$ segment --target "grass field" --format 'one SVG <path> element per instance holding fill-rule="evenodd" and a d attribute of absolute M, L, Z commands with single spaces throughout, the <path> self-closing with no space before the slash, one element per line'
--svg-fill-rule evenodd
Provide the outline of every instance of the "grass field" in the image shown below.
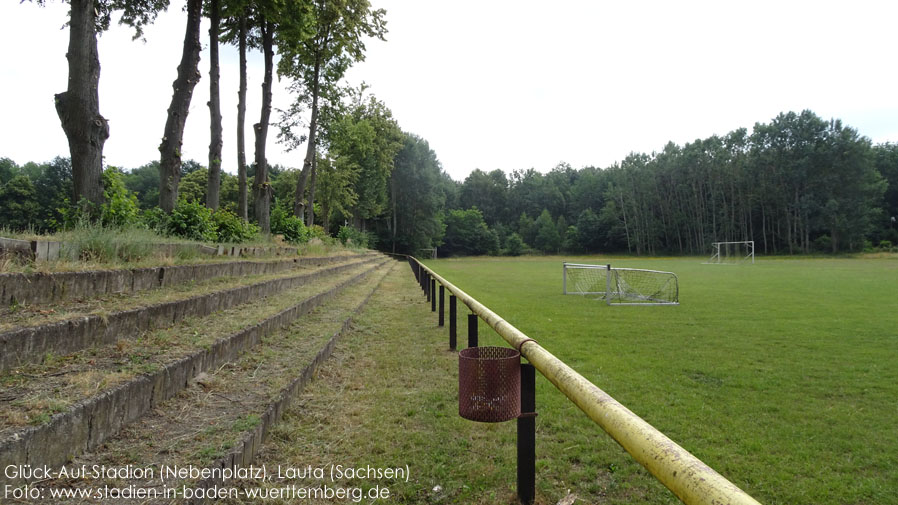
<path fill-rule="evenodd" d="M 673 271 L 679 275 L 680 306 L 610 307 L 595 299 L 561 294 L 562 257 L 511 259 L 483 258 L 427 261 L 428 265 L 510 322 L 612 396 L 764 504 L 898 504 L 898 259 L 760 259 L 752 266 L 703 265 L 700 258 L 567 258 L 563 260 Z M 538 483 L 542 474 L 563 475 L 564 482 L 553 484 L 573 486 L 587 502 L 677 502 L 674 498 L 546 380 L 538 376 Z M 481 345 L 505 345 L 501 339 L 481 322 Z"/>

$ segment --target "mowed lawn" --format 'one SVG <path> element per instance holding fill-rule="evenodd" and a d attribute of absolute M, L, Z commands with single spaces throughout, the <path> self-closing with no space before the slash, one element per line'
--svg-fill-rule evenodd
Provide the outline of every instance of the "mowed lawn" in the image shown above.
<path fill-rule="evenodd" d="M 898 259 L 758 259 L 754 265 L 704 265 L 701 258 L 528 257 L 522 258 L 480 258 L 427 261 L 429 266 L 534 339 L 574 369 L 760 501 L 769 504 L 898 504 Z M 628 501 L 671 502 L 677 501 L 546 380 L 538 375 L 538 468 L 565 475 L 566 484 L 589 494 Z M 562 294 L 562 264 L 563 260 L 672 271 L 679 276 L 680 306 L 607 306 L 597 299 Z M 481 345 L 507 345 L 481 322 Z"/>

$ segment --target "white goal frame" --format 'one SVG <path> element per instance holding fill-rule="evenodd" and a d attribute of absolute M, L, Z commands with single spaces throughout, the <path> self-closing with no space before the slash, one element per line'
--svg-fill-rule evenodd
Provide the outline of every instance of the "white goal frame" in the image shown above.
<path fill-rule="evenodd" d="M 755 252 L 754 241 L 731 241 L 729 242 L 713 242 L 712 246 L 714 250 L 710 259 L 704 264 L 728 264 L 749 263 L 754 264 Z M 728 254 L 728 245 L 746 245 L 745 254 L 731 255 Z M 721 246 L 723 246 L 724 254 L 721 254 Z"/>
<path fill-rule="evenodd" d="M 627 268 L 614 268 L 609 264 L 604 265 L 571 263 L 563 262 L 563 294 L 594 295 L 604 299 L 607 305 L 679 305 L 678 296 L 678 277 L 672 272 L 654 270 Z M 663 285 L 669 295 L 673 294 L 667 298 L 656 298 L 658 291 L 651 293 L 642 293 L 638 290 L 634 290 L 626 281 L 626 277 L 634 275 L 655 274 L 659 277 L 667 277 Z M 604 275 L 598 274 L 596 278 L 590 283 L 572 286 L 572 289 L 568 290 L 568 270 L 579 270 L 582 269 L 603 271 Z"/>

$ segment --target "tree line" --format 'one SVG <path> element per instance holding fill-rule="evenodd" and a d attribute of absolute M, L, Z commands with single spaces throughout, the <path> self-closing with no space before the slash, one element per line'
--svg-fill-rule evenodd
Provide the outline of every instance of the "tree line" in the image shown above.
<path fill-rule="evenodd" d="M 404 253 L 439 247 L 443 254 L 519 254 L 525 252 L 627 252 L 635 254 L 706 254 L 714 241 L 755 240 L 758 251 L 766 254 L 852 251 L 897 243 L 898 155 L 894 144 L 875 145 L 839 120 L 825 121 L 810 111 L 782 113 L 769 122 L 684 144 L 667 143 L 658 153 L 633 153 L 612 166 L 575 168 L 563 163 L 545 174 L 531 169 L 510 172 L 474 170 L 462 183 L 450 180 L 425 140 L 401 130 L 387 106 L 362 88 L 352 89 L 341 81 L 348 67 L 364 59 L 364 39 L 385 39 L 386 11 L 373 9 L 367 0 L 186 0 L 184 43 L 157 160 L 131 170 L 103 166 L 102 150 L 111 133 L 99 106 L 100 57 L 96 38 L 116 17 L 139 37 L 170 0 L 69 0 L 68 88 L 55 96 L 56 109 L 70 146 L 70 157 L 19 167 L 7 159 L 0 162 L 0 206 L 7 226 L 52 231 L 72 220 L 73 210 L 105 223 L 141 224 L 171 231 L 171 219 L 195 214 L 196 219 L 232 223 L 229 214 L 243 222 L 245 236 L 255 231 L 304 237 L 304 230 L 319 224 L 322 234 L 351 234 L 356 240 Z M 192 93 L 202 76 L 200 66 L 201 25 L 209 23 L 210 149 L 205 163 L 181 160 L 181 146 Z M 220 43 L 236 46 L 240 62 L 237 116 L 237 175 L 223 173 L 218 57 Z M 246 160 L 246 53 L 261 50 L 264 61 L 261 108 L 252 129 L 252 159 Z M 266 155 L 270 127 L 275 126 L 279 141 L 294 149 L 306 146 L 302 168 L 269 167 Z M 275 70 L 288 81 L 293 104 L 278 119 L 271 118 L 272 82 Z"/>
<path fill-rule="evenodd" d="M 891 250 L 898 241 L 898 144 L 874 144 L 837 120 L 825 121 L 811 112 L 781 114 L 768 123 L 684 144 L 668 143 L 660 152 L 632 154 L 607 168 L 585 167 L 578 170 L 563 162 L 545 174 L 531 169 L 510 172 L 474 170 L 463 182 L 454 181 L 443 171 L 437 156 L 425 139 L 401 131 L 385 105 L 362 90 L 350 91 L 342 113 L 330 120 L 315 162 L 317 179 L 311 215 L 323 233 L 344 236 L 387 251 L 417 254 L 436 246 L 442 255 L 622 252 L 636 254 L 708 254 L 713 241 L 755 240 L 758 253 L 772 254 L 857 251 L 878 247 Z M 53 231 L 65 218 L 60 212 L 72 190 L 71 167 L 67 158 L 57 158 L 50 163 L 18 165 L 0 158 L 0 210 L 8 225 Z M 129 170 L 107 169 L 106 186 L 121 180 L 120 190 L 106 190 L 107 197 L 117 202 L 131 198 L 144 213 L 155 209 L 158 197 L 159 161 Z M 303 170 L 277 166 L 269 167 L 273 232 L 286 234 L 302 225 L 295 216 L 295 191 Z M 191 159 L 180 166 L 178 193 L 185 205 L 208 201 L 208 168 Z M 219 198 L 221 210 L 234 212 L 240 208 L 239 178 L 222 172 Z M 255 163 L 246 167 L 250 186 L 258 175 Z M 119 203 L 115 218 L 127 214 Z"/>
<path fill-rule="evenodd" d="M 563 162 L 545 175 L 530 169 L 510 173 L 473 171 L 459 187 L 459 208 L 480 210 L 485 225 L 496 232 L 498 245 L 489 237 L 480 249 L 502 250 L 513 233 L 527 245 L 544 252 L 625 252 L 635 254 L 705 254 L 711 251 L 711 242 L 754 240 L 757 251 L 767 254 L 858 251 L 878 247 L 892 248 L 898 239 L 898 144 L 875 144 L 838 120 L 825 121 L 811 111 L 782 113 L 768 123 L 756 123 L 751 132 L 744 128 L 680 146 L 670 142 L 659 153 L 632 153 L 623 160 L 603 169 L 588 166 L 577 171 Z"/>
<path fill-rule="evenodd" d="M 204 205 L 213 211 L 219 209 L 222 178 L 221 170 L 223 138 L 219 88 L 219 44 L 233 44 L 239 52 L 239 87 L 237 113 L 237 215 L 246 222 L 250 208 L 261 231 L 269 234 L 272 191 L 266 152 L 272 123 L 271 110 L 275 52 L 280 56 L 277 73 L 289 81 L 295 103 L 278 123 L 283 138 L 295 148 L 304 141 L 308 147 L 303 167 L 296 182 L 291 212 L 306 224 L 313 224 L 318 161 L 332 143 L 331 134 L 340 136 L 338 121 L 344 116 L 359 116 L 359 108 L 376 108 L 377 101 L 347 105 L 347 97 L 355 93 L 340 82 L 349 66 L 364 59 L 365 38 L 383 39 L 386 32 L 384 9 L 373 9 L 366 0 L 186 0 L 184 43 L 159 149 L 157 205 L 170 215 L 178 204 L 182 171 L 181 147 L 193 91 L 201 78 L 200 59 L 202 24 L 208 19 L 210 107 L 210 142 Z M 97 35 L 108 29 L 114 17 L 135 30 L 135 38 L 143 37 L 144 30 L 169 4 L 169 0 L 69 0 L 68 88 L 55 96 L 56 110 L 69 143 L 72 180 L 72 204 L 94 218 L 106 201 L 103 183 L 103 147 L 111 134 L 108 122 L 100 111 L 100 57 L 97 46 Z M 258 121 L 252 125 L 255 175 L 251 182 L 247 177 L 245 126 L 246 116 L 246 51 L 261 50 L 264 61 L 261 108 Z"/>

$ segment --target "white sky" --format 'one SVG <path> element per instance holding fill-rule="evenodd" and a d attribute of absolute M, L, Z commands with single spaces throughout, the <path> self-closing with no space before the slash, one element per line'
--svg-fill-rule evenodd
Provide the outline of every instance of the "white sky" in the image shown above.
<path fill-rule="evenodd" d="M 876 142 L 898 142 L 898 2 L 698 1 L 475 1 L 373 0 L 376 7 L 387 8 L 388 42 L 369 41 L 367 60 L 352 68 L 348 76 L 350 83 L 368 82 L 373 93 L 391 108 L 402 129 L 426 138 L 451 176 L 460 181 L 474 169 L 535 169 L 545 172 L 563 160 L 574 166 L 607 166 L 633 152 L 653 152 L 670 140 L 680 144 L 764 122 L 784 111 L 810 109 L 824 118 L 839 118 Z M 43 8 L 14 0 L 1 0 L 0 17 L 0 154 L 21 163 L 68 155 L 68 147 L 53 106 L 53 95 L 66 88 L 66 4 L 52 0 Z M 100 107 L 112 130 L 103 152 L 109 164 L 132 169 L 156 158 L 181 50 L 184 29 L 183 0 L 173 0 L 173 6 L 146 30 L 146 42 L 131 41 L 131 30 L 117 26 L 100 38 Z M 184 141 L 183 157 L 206 164 L 208 157 L 208 54 L 204 51 L 201 62 L 202 79 L 195 90 Z M 238 73 L 236 48 L 223 45 L 221 80 L 224 122 L 224 170 L 236 172 L 235 123 Z M 258 121 L 263 67 L 259 53 L 250 54 L 247 120 L 247 159 L 252 159 L 252 123 Z M 303 150 L 284 152 L 271 129 L 268 162 L 301 168 Z M 275 85 L 275 107 L 287 107 L 286 81 Z M 208 23 L 204 19 L 202 41 L 206 47 Z"/>

